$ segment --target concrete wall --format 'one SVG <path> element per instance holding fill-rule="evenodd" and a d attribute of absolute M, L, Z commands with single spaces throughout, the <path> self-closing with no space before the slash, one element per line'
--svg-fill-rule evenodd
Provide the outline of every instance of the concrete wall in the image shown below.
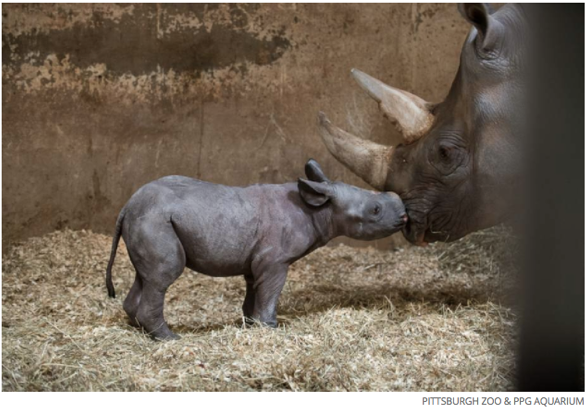
<path fill-rule="evenodd" d="M 332 159 L 320 141 L 316 126 L 316 113 L 323 109 L 336 124 L 376 142 L 394 143 L 399 136 L 381 115 L 373 102 L 353 83 L 348 71 L 354 66 L 394 85 L 406 89 L 434 102 L 444 98 L 457 68 L 461 45 L 469 28 L 454 5 L 401 4 L 347 5 L 155 5 L 31 5 L 4 4 L 2 8 L 3 240 L 2 244 L 66 227 L 110 233 L 119 210 L 139 186 L 167 174 L 181 174 L 230 185 L 292 181 L 303 174 L 303 163 L 311 156 L 317 159 L 332 178 L 360 185 L 361 181 Z"/>

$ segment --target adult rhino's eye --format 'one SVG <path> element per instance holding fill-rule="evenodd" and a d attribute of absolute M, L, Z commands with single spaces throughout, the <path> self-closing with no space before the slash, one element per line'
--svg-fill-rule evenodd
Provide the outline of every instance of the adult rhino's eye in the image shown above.
<path fill-rule="evenodd" d="M 451 158 L 452 153 L 452 149 L 446 146 L 441 145 L 439 148 L 439 157 L 440 157 L 442 161 L 449 161 Z"/>
<path fill-rule="evenodd" d="M 465 159 L 466 153 L 463 147 L 453 142 L 440 142 L 430 149 L 429 161 L 441 174 L 446 175 L 452 173 L 460 166 L 464 163 Z"/>

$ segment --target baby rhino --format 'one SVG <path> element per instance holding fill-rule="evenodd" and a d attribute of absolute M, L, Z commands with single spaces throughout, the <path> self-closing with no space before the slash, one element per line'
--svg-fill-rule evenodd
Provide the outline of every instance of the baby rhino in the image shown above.
<path fill-rule="evenodd" d="M 138 190 L 123 208 L 117 220 L 111 255 L 106 272 L 106 284 L 110 298 L 116 296 L 110 274 L 121 234 L 125 242 L 130 258 L 136 270 L 136 277 L 123 306 L 133 325 L 142 327 L 156 339 L 177 338 L 165 322 L 163 312 L 165 294 L 170 285 L 181 275 L 185 267 L 210 276 L 225 276 L 244 275 L 246 286 L 243 314 L 247 322 L 257 321 L 272 327 L 277 326 L 276 314 L 278 299 L 285 282 L 289 265 L 338 236 L 347 236 L 355 239 L 370 240 L 386 237 L 402 229 L 407 219 L 403 203 L 394 192 L 379 193 L 332 181 L 327 178 L 316 161 L 310 159 L 305 168 L 307 179 L 279 185 L 255 185 L 247 187 L 232 187 L 214 184 L 182 176 L 168 176 L 147 184 Z"/>

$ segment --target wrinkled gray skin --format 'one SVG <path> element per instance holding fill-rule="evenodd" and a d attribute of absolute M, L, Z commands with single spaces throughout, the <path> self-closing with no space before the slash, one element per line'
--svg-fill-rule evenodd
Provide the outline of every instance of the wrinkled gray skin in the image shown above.
<path fill-rule="evenodd" d="M 412 242 L 451 241 L 477 230 L 490 227 L 506 220 L 511 212 L 510 186 L 518 175 L 519 151 L 517 139 L 521 139 L 521 129 L 523 86 L 520 76 L 522 69 L 520 29 L 523 24 L 521 9 L 516 5 L 506 5 L 490 16 L 487 9 L 474 9 L 473 5 L 465 5 L 461 12 L 474 26 L 463 47 L 459 70 L 447 98 L 433 109 L 435 123 L 426 135 L 411 145 L 399 146 L 394 156 L 395 170 L 403 170 L 397 180 L 389 176 L 390 187 L 402 192 L 412 221 L 405 230 L 405 237 Z"/>
<path fill-rule="evenodd" d="M 165 294 L 170 285 L 181 275 L 185 267 L 210 276 L 225 276 L 244 275 L 247 287 L 242 311 L 247 322 L 255 320 L 275 328 L 278 298 L 284 285 L 289 265 L 338 236 L 347 236 L 355 239 L 370 240 L 386 237 L 402 229 L 407 219 L 403 204 L 396 194 L 389 192 L 375 192 L 328 180 L 316 162 L 310 159 L 305 169 L 308 180 L 301 179 L 296 183 L 277 185 L 255 185 L 247 187 L 229 187 L 180 176 L 168 176 L 147 184 L 138 190 L 123 208 L 118 218 L 106 279 L 109 296 L 115 296 L 111 272 L 120 236 L 124 239 L 131 260 L 136 270 L 135 281 L 124 302 L 124 308 L 133 325 L 142 327 L 156 339 L 178 338 L 165 323 L 163 312 Z"/>
<path fill-rule="evenodd" d="M 458 72 L 445 101 L 435 104 L 425 102 L 412 95 L 415 106 L 405 104 L 407 100 L 395 100 L 395 94 L 361 72 L 355 71 L 354 78 L 378 103 L 382 97 L 389 97 L 388 103 L 380 106 L 386 116 L 398 126 L 405 139 L 403 143 L 395 147 L 380 147 L 368 141 L 362 141 L 336 128 L 322 115 L 320 128 L 329 151 L 340 161 L 378 190 L 393 191 L 400 195 L 406 206 L 409 220 L 403 231 L 406 238 L 419 246 L 434 241 L 454 241 L 472 232 L 504 222 L 512 213 L 513 198 L 516 197 L 520 163 L 521 120 L 523 116 L 523 67 L 527 26 L 523 6 L 509 3 L 495 12 L 487 5 L 471 3 L 460 5 L 459 10 L 472 28 L 463 46 Z M 364 159 L 366 144 L 370 151 L 369 160 Z M 420 118 L 410 117 L 418 112 Z"/>

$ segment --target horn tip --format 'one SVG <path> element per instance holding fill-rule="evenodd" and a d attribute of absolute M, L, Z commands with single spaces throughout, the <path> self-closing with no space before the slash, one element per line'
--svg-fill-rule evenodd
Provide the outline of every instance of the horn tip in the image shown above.
<path fill-rule="evenodd" d="M 334 137 L 331 123 L 327 117 L 324 112 L 319 112 L 318 119 L 319 129 L 321 138 L 326 145 L 331 151 L 331 146 L 333 142 Z"/>
<path fill-rule="evenodd" d="M 318 116 L 318 120 L 320 125 L 326 125 L 330 124 L 330 122 L 325 113 L 321 111 L 319 111 Z"/>
<path fill-rule="evenodd" d="M 368 75 L 360 70 L 354 68 L 352 69 L 351 70 L 351 75 L 358 81 L 362 79 L 362 78 L 369 77 Z"/>

